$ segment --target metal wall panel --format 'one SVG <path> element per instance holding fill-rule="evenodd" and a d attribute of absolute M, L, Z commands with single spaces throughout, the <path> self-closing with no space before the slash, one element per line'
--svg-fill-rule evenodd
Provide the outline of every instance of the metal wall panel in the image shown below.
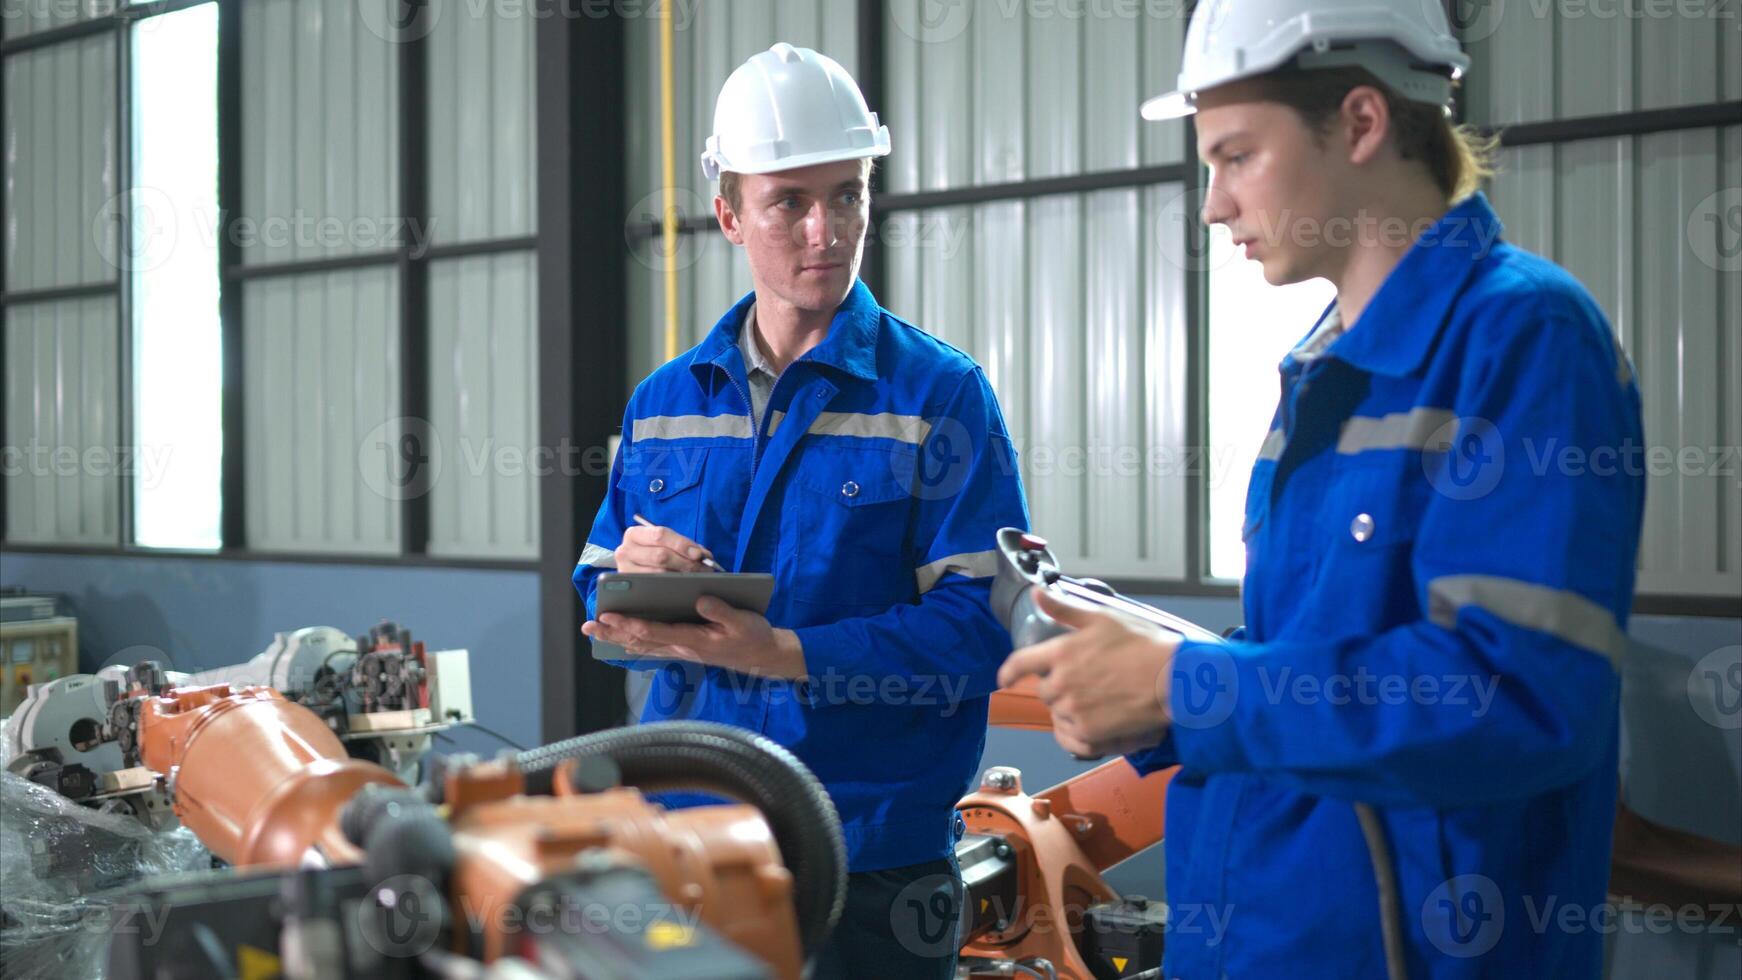
<path fill-rule="evenodd" d="M 1034 524 L 1054 542 L 1064 559 L 1103 576 L 1183 577 L 1187 445 L 1185 418 L 1183 199 L 1179 184 L 1150 188 L 1058 196 L 896 216 L 891 235 L 917 244 L 888 250 L 889 289 L 885 305 L 965 349 L 988 369 L 1019 451 Z M 966 330 L 946 325 L 943 317 L 969 324 Z"/>
<path fill-rule="evenodd" d="M 713 186 L 702 178 L 698 157 L 711 130 L 715 97 L 730 72 L 752 55 L 781 40 L 822 51 L 853 72 L 856 62 L 856 12 L 853 4 L 815 0 L 776 3 L 770 0 L 696 0 L 674 4 L 674 178 L 676 203 L 683 217 L 712 215 Z M 659 20 L 642 16 L 627 24 L 630 123 L 625 154 L 631 207 L 625 223 L 640 225 L 659 220 L 663 208 L 660 106 Z M 679 350 L 686 349 L 700 340 L 732 303 L 750 290 L 748 271 L 738 250 L 713 231 L 679 237 Z M 636 384 L 664 360 L 665 304 L 660 240 L 626 234 L 629 262 L 630 384 Z"/>
<path fill-rule="evenodd" d="M 117 5 L 117 0 L 0 0 L 0 37 L 10 39 L 41 31 L 60 27 L 113 13 Z"/>
<path fill-rule="evenodd" d="M 121 211 L 113 201 L 117 176 L 114 38 L 101 35 L 21 53 L 5 58 L 5 283 L 8 290 L 37 289 L 113 281 L 117 278 L 116 219 Z"/>
<path fill-rule="evenodd" d="M 399 445 L 398 278 L 393 266 L 250 280 L 244 284 L 244 380 L 246 431 L 243 442 L 246 469 L 248 541 L 252 548 L 273 551 L 396 553 L 400 531 L 398 487 L 390 476 L 404 473 L 402 461 L 391 456 Z"/>
<path fill-rule="evenodd" d="M 1636 462 L 1650 474 L 1640 562 L 1640 591 L 1648 593 L 1732 595 L 1742 588 L 1742 464 L 1728 455 L 1742 440 L 1737 376 L 1742 370 L 1742 342 L 1735 325 L 1742 320 L 1736 257 L 1742 238 L 1734 224 L 1718 226 L 1742 181 L 1742 127 L 1708 130 L 1507 150 L 1492 193 L 1512 241 L 1561 263 L 1590 289 L 1610 318 L 1636 365 L 1645 413 L 1648 454 Z"/>
<path fill-rule="evenodd" d="M 4 390 L 7 401 L 5 445 L 25 455 L 6 458 L 7 540 L 16 543 L 119 545 L 119 480 L 131 467 L 145 464 L 118 453 L 118 311 L 112 298 L 12 305 L 6 312 L 4 345 Z"/>
<path fill-rule="evenodd" d="M 1016 4 L 995 0 L 939 6 L 925 0 L 894 0 L 886 5 L 886 114 L 896 148 L 888 164 L 888 189 L 898 192 L 940 189 L 1180 161 L 1183 151 L 1183 122 L 1144 124 L 1136 112 L 1141 100 L 1174 86 L 1185 23 L 1184 4 Z"/>
<path fill-rule="evenodd" d="M 1687 0 L 1678 3 L 1550 4 L 1527 2 L 1458 5 L 1465 15 L 1460 32 L 1473 63 L 1465 84 L 1466 119 L 1480 125 L 1500 125 L 1704 103 L 1742 96 L 1742 20 L 1732 0 Z"/>
<path fill-rule="evenodd" d="M 399 223 L 395 49 L 384 37 L 378 21 L 367 20 L 354 0 L 253 0 L 243 6 L 241 21 L 244 106 L 242 205 L 246 219 L 243 257 L 248 263 L 276 263 L 393 249 L 406 233 Z"/>
<path fill-rule="evenodd" d="M 780 41 L 818 49 L 853 72 L 856 65 L 856 5 L 828 0 L 693 0 L 669 5 L 674 15 L 674 113 L 675 183 L 685 215 L 711 214 L 712 188 L 701 176 L 699 157 L 711 128 L 716 95 L 731 71 L 754 54 Z M 629 84 L 627 171 L 632 214 L 659 215 L 661 176 L 660 25 L 657 16 L 639 16 L 626 24 Z M 665 5 L 648 4 L 641 10 L 652 12 Z"/>
<path fill-rule="evenodd" d="M 429 40 L 430 105 L 429 110 L 430 172 L 429 207 L 433 240 L 444 243 L 529 235 L 537 231 L 534 213 L 533 40 L 536 20 L 529 7 L 512 14 L 492 4 L 449 3 L 435 22 Z"/>
<path fill-rule="evenodd" d="M 532 468 L 547 465 L 578 466 L 585 461 L 579 456 L 545 459 L 537 454 L 535 267 L 531 253 L 504 253 L 435 262 L 430 268 L 431 427 L 441 443 L 442 468 L 431 491 L 430 554 L 532 558 L 537 556 L 537 481 Z"/>

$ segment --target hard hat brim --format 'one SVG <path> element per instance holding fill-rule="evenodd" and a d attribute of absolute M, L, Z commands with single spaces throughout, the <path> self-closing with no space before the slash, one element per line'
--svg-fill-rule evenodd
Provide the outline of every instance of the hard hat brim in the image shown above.
<path fill-rule="evenodd" d="M 717 179 L 718 173 L 727 171 L 744 174 L 765 174 L 794 170 L 812 166 L 848 160 L 882 157 L 890 154 L 891 148 L 887 127 L 883 126 L 872 146 L 864 147 L 845 147 L 786 157 L 766 163 L 737 165 L 716 155 L 704 155 L 703 166 L 706 179 Z"/>
<path fill-rule="evenodd" d="M 1194 93 L 1183 90 L 1177 90 L 1148 99 L 1140 105 L 1140 114 L 1143 119 L 1149 121 L 1162 121 L 1185 117 L 1195 113 Z"/>

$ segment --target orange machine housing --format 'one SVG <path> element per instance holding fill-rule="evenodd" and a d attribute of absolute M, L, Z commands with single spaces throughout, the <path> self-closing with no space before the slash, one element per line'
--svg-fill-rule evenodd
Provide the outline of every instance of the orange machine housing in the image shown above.
<path fill-rule="evenodd" d="M 792 899 L 792 881 L 762 813 L 749 805 L 720 806 L 668 813 L 628 787 L 584 794 L 573 790 L 565 769 L 558 775 L 553 796 L 526 796 L 521 773 L 509 762 L 494 762 L 458 769 L 448 775 L 447 798 L 457 860 L 451 885 L 455 910 L 484 918 L 484 949 L 459 951 L 489 961 L 519 952 L 509 913 L 529 885 L 572 868 L 584 851 L 626 856 L 647 869 L 671 902 L 768 964 L 781 980 L 799 980 L 803 957 Z M 296 868 L 316 852 L 331 866 L 360 863 L 363 855 L 342 833 L 339 816 L 348 800 L 369 783 L 403 785 L 379 765 L 349 758 L 342 744 L 314 713 L 264 686 L 231 690 L 230 685 L 171 689 L 159 696 L 142 696 L 137 721 L 140 762 L 169 782 L 175 813 L 214 854 L 237 866 Z M 683 944 L 689 919 L 671 915 L 667 941 Z M 456 943 L 469 931 L 456 929 Z"/>
<path fill-rule="evenodd" d="M 962 948 L 962 956 L 1013 962 L 1042 957 L 1053 964 L 1061 980 L 1093 980 L 1094 975 L 1078 950 L 1075 939 L 1088 906 L 1118 898 L 1100 873 L 1163 839 L 1166 792 L 1177 766 L 1141 776 L 1122 759 L 1115 759 L 1033 796 L 1026 794 L 1017 770 L 993 768 L 979 788 L 956 805 L 969 833 L 999 836 L 1012 848 L 1018 868 L 1017 907 L 1004 917 L 1007 927 L 977 936 Z M 990 723 L 1002 727 L 1050 732 L 1051 713 L 1035 694 L 1033 680 L 994 693 L 990 705 Z"/>
<path fill-rule="evenodd" d="M 174 813 L 215 855 L 237 866 L 292 868 L 303 863 L 313 847 L 330 866 L 359 862 L 361 854 L 341 833 L 338 816 L 344 804 L 367 783 L 402 785 L 399 779 L 375 764 L 350 758 L 336 735 L 312 712 L 268 687 L 247 687 L 235 692 L 226 684 L 170 690 L 161 695 L 144 698 L 137 717 L 140 763 L 157 773 L 167 775 Z"/>
<path fill-rule="evenodd" d="M 639 910 L 681 934 L 690 919 L 674 914 L 681 909 L 770 966 L 775 977 L 799 980 L 803 959 L 792 901 L 792 876 L 783 864 L 770 829 L 758 810 L 746 805 L 713 806 L 670 812 L 647 802 L 638 790 L 622 788 L 582 794 L 572 790 L 567 768 L 558 772 L 554 796 L 522 796 L 522 778 L 514 768 L 498 761 L 450 774 L 446 791 L 457 857 L 452 887 L 456 907 L 482 919 L 484 948 L 455 950 L 488 962 L 520 952 L 502 911 L 512 908 L 519 895 L 536 881 L 574 867 L 577 857 L 586 852 L 625 854 L 647 870 L 674 907 L 668 910 Z"/>

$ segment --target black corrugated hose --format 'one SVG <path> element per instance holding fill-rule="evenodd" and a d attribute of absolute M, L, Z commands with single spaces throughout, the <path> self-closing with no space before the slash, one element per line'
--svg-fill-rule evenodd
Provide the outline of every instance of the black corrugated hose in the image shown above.
<path fill-rule="evenodd" d="M 812 957 L 836 924 L 844 904 L 847 863 L 839 816 L 821 783 L 791 752 L 766 737 L 743 729 L 711 722 L 675 721 L 647 724 L 584 735 L 519 753 L 515 760 L 525 778 L 528 793 L 549 793 L 556 770 L 570 760 L 607 757 L 620 769 L 623 783 L 647 792 L 697 791 L 729 797 L 757 807 L 767 820 L 784 861 L 794 878 L 793 899 L 805 957 Z"/>

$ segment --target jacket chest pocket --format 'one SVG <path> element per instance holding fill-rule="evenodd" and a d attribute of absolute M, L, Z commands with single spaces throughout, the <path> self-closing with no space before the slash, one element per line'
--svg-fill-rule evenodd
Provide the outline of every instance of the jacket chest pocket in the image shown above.
<path fill-rule="evenodd" d="M 912 455 L 879 450 L 820 455 L 802 460 L 787 494 L 781 546 L 791 569 L 791 587 L 795 597 L 807 602 L 843 606 L 887 606 L 911 599 L 916 590 L 914 572 L 906 550 L 914 501 L 904 474 L 912 472 Z"/>
<path fill-rule="evenodd" d="M 1421 616 L 1414 580 L 1414 546 L 1432 491 L 1418 456 L 1398 452 L 1389 458 L 1344 462 L 1333 470 L 1321 503 L 1314 537 L 1320 554 L 1313 582 L 1326 600 L 1316 604 L 1336 622 L 1320 624 L 1340 635 L 1384 629 Z"/>
<path fill-rule="evenodd" d="M 635 449 L 626 456 L 616 486 L 625 495 L 631 514 L 639 514 L 656 524 L 693 539 L 697 532 L 703 493 L 701 487 L 708 449 L 681 448 Z"/>

